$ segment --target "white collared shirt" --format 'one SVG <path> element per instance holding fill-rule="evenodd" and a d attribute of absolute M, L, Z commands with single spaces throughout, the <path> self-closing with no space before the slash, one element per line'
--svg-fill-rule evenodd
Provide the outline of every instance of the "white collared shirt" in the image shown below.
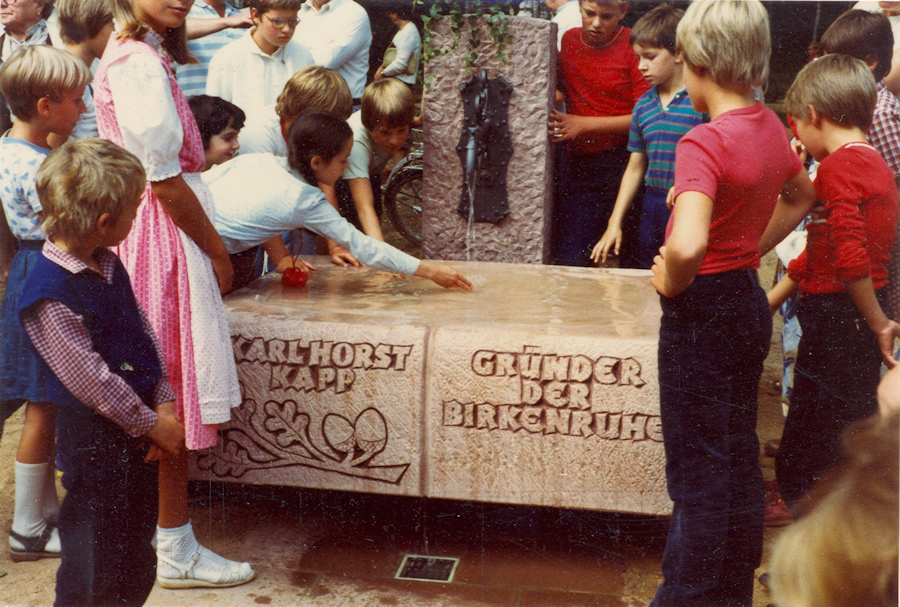
<path fill-rule="evenodd" d="M 354 98 L 359 100 L 364 92 L 369 65 L 369 50 L 373 39 L 368 15 L 365 9 L 352 0 L 331 0 L 317 11 L 312 5 L 312 0 L 307 0 L 301 7 L 299 14 L 300 22 L 294 33 L 294 39 L 307 48 L 312 55 L 315 64 L 336 70 L 346 81 Z"/>
<path fill-rule="evenodd" d="M 307 50 L 293 39 L 270 55 L 265 54 L 251 37 L 256 28 L 252 28 L 240 38 L 226 45 L 216 53 L 210 63 L 206 91 L 208 95 L 218 96 L 240 107 L 248 115 L 265 112 L 274 106 L 285 84 L 297 70 L 313 64 L 313 58 Z"/>

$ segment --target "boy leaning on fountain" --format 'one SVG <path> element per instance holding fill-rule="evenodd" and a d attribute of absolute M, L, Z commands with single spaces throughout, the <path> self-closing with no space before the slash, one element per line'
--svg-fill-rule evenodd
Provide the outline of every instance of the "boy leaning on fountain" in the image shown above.
<path fill-rule="evenodd" d="M 767 11 L 758 0 L 740 2 L 694 1 L 677 27 L 676 49 L 684 61 L 684 78 L 694 109 L 710 115 L 711 122 L 694 127 L 676 145 L 674 204 L 667 241 L 654 261 L 651 283 L 661 294 L 662 315 L 659 344 L 660 409 L 666 456 L 667 489 L 675 505 L 662 564 L 664 579 L 652 603 L 655 607 L 678 605 L 751 607 L 755 571 L 762 557 L 764 491 L 756 430 L 757 389 L 772 333 L 772 314 L 756 274 L 760 261 L 759 240 L 766 229 L 780 193 L 797 220 L 769 234 L 772 244 L 794 227 L 814 203 L 814 191 L 777 115 L 753 98 L 752 89 L 766 81 L 771 44 Z"/>

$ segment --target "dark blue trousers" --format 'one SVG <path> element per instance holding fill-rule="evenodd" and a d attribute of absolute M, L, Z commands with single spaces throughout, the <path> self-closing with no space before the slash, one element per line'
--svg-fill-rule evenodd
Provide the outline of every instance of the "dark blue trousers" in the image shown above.
<path fill-rule="evenodd" d="M 55 607 L 72 606 L 138 606 L 144 603 L 155 582 L 156 556 L 151 542 L 155 532 L 158 509 L 158 463 L 143 463 L 147 449 L 112 422 L 85 408 L 59 407 L 57 419 L 58 464 L 63 473 L 63 484 L 67 491 L 59 514 L 59 533 L 62 546 L 62 559 L 57 574 Z"/>
<path fill-rule="evenodd" d="M 564 183 L 560 184 L 560 194 L 554 214 L 556 219 L 556 264 L 570 266 L 589 266 L 592 249 L 605 231 L 615 203 L 622 177 L 630 155 L 623 146 L 595 154 L 569 154 L 566 166 L 561 168 L 564 173 Z M 636 267 L 637 221 L 640 211 L 640 200 L 638 196 L 635 203 L 626 215 L 623 225 L 623 241 L 620 256 L 620 267 Z"/>
<path fill-rule="evenodd" d="M 667 489 L 674 505 L 662 566 L 664 578 L 651 605 L 656 606 L 751 607 L 754 571 L 760 564 L 762 551 L 764 494 L 762 473 L 758 461 L 759 445 L 756 433 L 758 385 L 771 336 L 772 318 L 763 289 L 759 287 L 755 272 L 745 270 L 698 276 L 686 291 L 673 298 L 660 298 L 663 312 L 658 353 L 661 416 L 666 462 Z"/>
<path fill-rule="evenodd" d="M 794 390 L 776 462 L 776 472 L 780 492 L 787 505 L 795 511 L 823 472 L 839 462 L 842 432 L 853 422 L 877 412 L 876 390 L 880 380 L 881 356 L 876 337 L 847 293 L 802 296 L 797 316 L 802 330 L 795 369 Z M 889 314 L 886 288 L 876 293 L 883 309 Z"/>
<path fill-rule="evenodd" d="M 659 254 L 659 250 L 665 241 L 665 233 L 671 212 L 666 205 L 666 199 L 669 189 L 646 186 L 642 202 L 642 209 L 638 226 L 638 244 L 637 259 L 640 268 L 648 269 L 652 268 L 654 257 Z"/>

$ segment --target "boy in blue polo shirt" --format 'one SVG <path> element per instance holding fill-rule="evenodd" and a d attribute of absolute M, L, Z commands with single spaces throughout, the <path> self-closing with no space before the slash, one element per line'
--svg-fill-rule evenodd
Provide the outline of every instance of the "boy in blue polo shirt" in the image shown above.
<path fill-rule="evenodd" d="M 704 116 L 694 110 L 683 82 L 681 60 L 675 57 L 676 28 L 685 11 L 664 3 L 650 11 L 637 22 L 631 31 L 630 42 L 639 58 L 639 68 L 652 88 L 639 98 L 634 108 L 627 149 L 631 153 L 605 233 L 593 248 L 591 260 L 605 262 L 611 249 L 618 255 L 622 244 L 622 223 L 642 183 L 646 185 L 638 233 L 638 260 L 640 267 L 649 269 L 663 242 L 670 212 L 666 204 L 666 197 L 674 182 L 675 147 L 682 135 L 704 120 Z"/>

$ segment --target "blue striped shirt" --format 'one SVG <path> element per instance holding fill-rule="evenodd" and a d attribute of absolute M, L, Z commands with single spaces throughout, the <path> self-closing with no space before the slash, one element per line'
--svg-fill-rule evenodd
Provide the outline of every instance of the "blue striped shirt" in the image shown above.
<path fill-rule="evenodd" d="M 648 158 L 648 167 L 645 176 L 645 185 L 668 189 L 674 185 L 675 156 L 676 146 L 683 135 L 695 126 L 704 122 L 705 116 L 696 112 L 693 108 L 685 88 L 675 94 L 665 109 L 662 106 L 656 85 L 639 98 L 634 108 L 627 147 L 629 152 L 637 152 L 646 154 Z"/>
<path fill-rule="evenodd" d="M 227 28 L 218 32 L 203 37 L 188 41 L 188 49 L 197 60 L 198 64 L 178 65 L 176 69 L 176 79 L 186 97 L 205 94 L 209 63 L 216 51 L 232 41 L 241 37 L 246 30 L 242 29 Z M 220 18 L 215 9 L 202 0 L 196 0 L 187 15 L 187 19 L 207 19 Z M 241 12 L 225 2 L 225 18 Z"/>

